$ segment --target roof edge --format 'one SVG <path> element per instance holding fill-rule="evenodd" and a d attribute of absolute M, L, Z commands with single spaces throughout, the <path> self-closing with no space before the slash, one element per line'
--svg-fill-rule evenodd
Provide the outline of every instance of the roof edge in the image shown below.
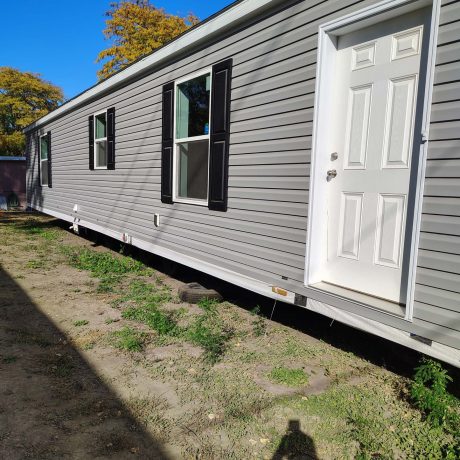
<path fill-rule="evenodd" d="M 86 90 L 51 112 L 32 123 L 23 129 L 24 134 L 31 131 L 63 115 L 88 100 L 131 78 L 135 77 L 146 70 L 162 63 L 189 48 L 243 21 L 248 16 L 264 11 L 273 5 L 281 2 L 283 0 L 241 0 L 236 3 L 227 7 L 173 40 L 108 78 Z"/>

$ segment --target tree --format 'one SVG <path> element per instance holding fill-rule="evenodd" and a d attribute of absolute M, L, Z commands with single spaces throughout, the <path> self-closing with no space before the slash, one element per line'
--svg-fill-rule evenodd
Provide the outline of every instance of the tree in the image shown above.
<path fill-rule="evenodd" d="M 95 62 L 105 61 L 102 67 L 98 72 L 99 79 L 104 79 L 141 57 L 160 47 L 200 21 L 192 13 L 185 17 L 181 17 L 166 13 L 164 9 L 154 7 L 149 0 L 122 0 L 124 1 L 111 3 L 111 9 L 105 14 L 110 18 L 106 20 L 106 27 L 103 32 L 107 40 L 113 40 L 113 45 L 99 53 Z"/>
<path fill-rule="evenodd" d="M 10 67 L 0 67 L 0 155 L 23 155 L 25 147 L 25 137 L 22 133 L 22 129 L 44 115 L 57 108 L 64 100 L 62 90 L 52 84 L 41 79 L 40 74 L 20 71 Z"/>

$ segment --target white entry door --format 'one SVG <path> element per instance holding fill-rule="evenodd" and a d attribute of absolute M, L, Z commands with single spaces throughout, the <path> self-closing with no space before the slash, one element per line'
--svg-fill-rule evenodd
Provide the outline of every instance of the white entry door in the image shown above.
<path fill-rule="evenodd" d="M 402 267 L 413 143 L 420 142 L 419 136 L 414 141 L 414 122 L 416 116 L 423 34 L 424 34 L 423 15 L 413 13 L 339 37 L 337 50 L 333 102 L 335 109 L 331 116 L 332 151 L 327 179 L 327 260 L 323 277 L 325 282 L 395 302 L 402 302 Z"/>

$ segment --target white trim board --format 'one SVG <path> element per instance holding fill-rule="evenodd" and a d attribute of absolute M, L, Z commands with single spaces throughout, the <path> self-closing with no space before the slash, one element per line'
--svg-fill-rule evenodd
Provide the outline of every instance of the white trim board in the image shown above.
<path fill-rule="evenodd" d="M 309 286 L 322 281 L 320 274 L 326 243 L 322 222 L 325 222 L 325 215 L 327 211 L 327 195 L 324 190 L 324 175 L 327 168 L 328 154 L 324 139 L 327 139 L 329 127 L 329 111 L 332 105 L 330 89 L 334 73 L 333 68 L 337 39 L 339 35 L 361 29 L 375 23 L 432 5 L 430 36 L 428 48 L 427 66 L 421 131 L 424 138 L 428 140 L 437 40 L 441 0 L 384 0 L 378 3 L 321 25 L 318 34 L 318 52 L 312 140 L 312 150 L 311 171 L 306 253 L 305 286 Z M 405 320 L 412 321 L 417 260 L 427 149 L 427 142 L 420 144 L 420 151 L 416 184 L 416 194 L 413 201 L 414 209 L 410 247 L 410 260 L 408 270 Z"/>
<path fill-rule="evenodd" d="M 430 345 L 414 340 L 409 333 L 398 329 L 310 298 L 307 298 L 306 308 L 317 313 L 324 315 L 345 324 L 400 344 L 451 364 L 460 368 L 460 350 L 433 341 Z M 131 238 L 131 244 L 136 247 L 177 262 L 197 270 L 211 275 L 235 285 L 273 299 L 290 304 L 295 304 L 295 294 L 289 291 L 287 296 L 280 295 L 273 291 L 273 286 L 235 272 L 200 260 L 137 238 Z M 109 229 L 100 225 L 81 220 L 75 215 L 79 212 L 74 212 L 75 217 L 56 211 L 28 204 L 29 207 L 67 222 L 76 223 L 81 226 L 101 233 L 123 242 L 123 233 Z"/>
<path fill-rule="evenodd" d="M 198 25 L 175 40 L 167 44 L 121 71 L 82 93 L 48 114 L 26 127 L 23 131 L 27 132 L 33 130 L 70 111 L 84 102 L 113 87 L 125 81 L 159 65 L 178 54 L 211 38 L 218 35 L 242 22 L 249 17 L 262 12 L 273 6 L 282 2 L 282 0 L 242 0 L 209 20 Z"/>

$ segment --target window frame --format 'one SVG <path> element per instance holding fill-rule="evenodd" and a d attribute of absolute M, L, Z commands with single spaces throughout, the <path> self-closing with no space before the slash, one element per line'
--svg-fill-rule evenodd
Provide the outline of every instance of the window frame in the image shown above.
<path fill-rule="evenodd" d="M 212 66 L 203 70 L 191 73 L 179 79 L 174 82 L 174 98 L 173 141 L 173 182 L 172 186 L 173 202 L 197 205 L 200 206 L 208 206 L 209 198 L 209 180 L 210 158 L 211 121 L 212 99 L 212 85 L 213 83 Z M 195 136 L 184 138 L 177 138 L 177 117 L 178 113 L 177 106 L 177 102 L 178 86 L 183 83 L 208 74 L 210 79 L 209 92 L 209 115 L 208 119 L 209 127 L 207 135 Z M 206 198 L 204 199 L 185 198 L 178 195 L 178 191 L 179 181 L 177 176 L 179 169 L 178 160 L 179 162 L 178 151 L 178 146 L 187 142 L 202 141 L 207 139 L 208 143 L 207 179 L 207 191 Z"/>
<path fill-rule="evenodd" d="M 40 178 L 40 186 L 49 186 L 49 154 L 50 146 L 48 140 L 48 133 L 46 133 L 39 136 L 39 156 Z M 42 159 L 42 139 L 46 137 L 47 147 L 47 155 L 46 159 Z M 43 183 L 43 168 L 42 164 L 45 160 L 47 163 L 46 167 L 47 171 L 47 183 Z"/>
<path fill-rule="evenodd" d="M 108 160 L 108 152 L 107 148 L 108 144 L 108 140 L 107 136 L 108 130 L 108 119 L 107 114 L 108 108 L 100 111 L 93 114 L 93 120 L 94 118 L 93 127 L 93 140 L 94 138 L 93 155 L 94 169 L 103 170 L 107 170 Z M 106 145 L 106 166 L 97 166 L 97 159 L 96 152 L 97 144 L 105 141 Z M 96 135 L 97 116 L 102 115 L 100 114 L 105 114 L 105 131 L 106 137 L 97 139 Z"/>

